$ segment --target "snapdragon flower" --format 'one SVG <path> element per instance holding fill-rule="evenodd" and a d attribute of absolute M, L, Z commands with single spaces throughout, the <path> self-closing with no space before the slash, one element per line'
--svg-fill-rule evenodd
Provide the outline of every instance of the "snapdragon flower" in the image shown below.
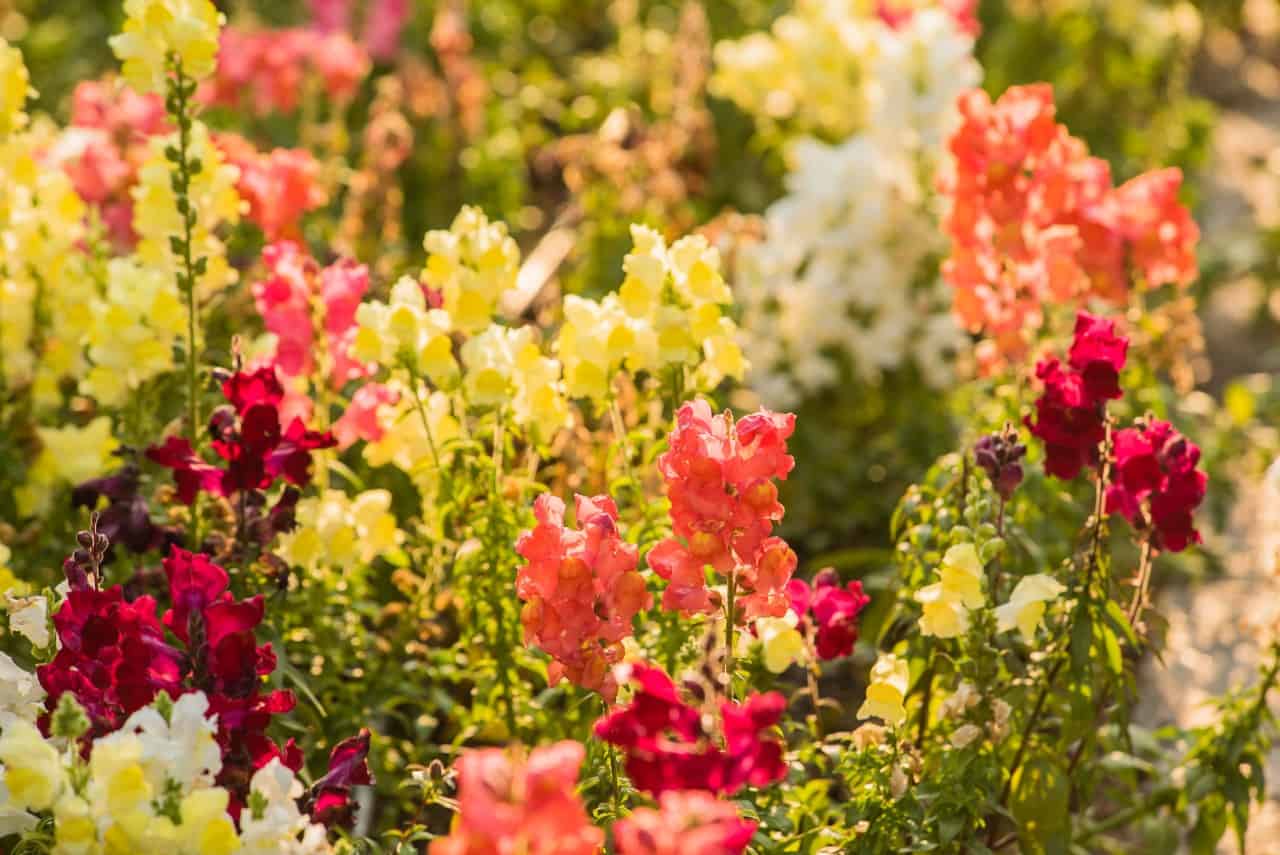
<path fill-rule="evenodd" d="M 984 606 L 983 584 L 985 576 L 982 562 L 973 543 L 961 543 L 948 549 L 939 568 L 940 581 L 924 587 L 915 594 L 915 599 L 923 605 L 919 629 L 923 635 L 941 638 L 953 638 L 964 634 L 969 629 L 969 611 Z"/>
<path fill-rule="evenodd" d="M 509 234 L 505 222 L 492 221 L 478 208 L 466 206 L 458 213 L 449 229 L 428 232 L 423 241 L 428 255 L 424 276 L 426 283 L 442 293 L 444 309 L 459 329 L 469 333 L 477 332 L 488 326 L 497 309 L 500 297 L 515 286 L 520 263 L 519 248 Z"/>
<path fill-rule="evenodd" d="M 302 498 L 298 503 L 295 512 L 296 527 L 281 537 L 276 553 L 290 564 L 312 571 L 325 567 L 342 568 L 347 572 L 355 565 L 367 566 L 377 558 L 395 552 L 406 536 L 398 527 L 396 517 L 390 510 L 392 497 L 389 491 L 376 489 L 364 491 L 352 497 L 340 490 L 324 490 L 319 496 Z"/>
<path fill-rule="evenodd" d="M 226 19 L 209 0 L 125 0 L 124 9 L 126 17 L 122 32 L 109 40 L 112 50 L 123 65 L 122 72 L 128 83 L 141 92 L 165 93 L 170 79 L 170 60 L 176 59 L 185 75 L 196 80 L 208 77 L 216 68 L 220 30 Z"/>
<path fill-rule="evenodd" d="M 905 700 L 910 678 L 908 662 L 891 653 L 881 653 L 871 671 L 865 700 L 857 712 L 858 718 L 878 717 L 889 727 L 899 727 L 906 720 Z"/>
<path fill-rule="evenodd" d="M 25 127 L 28 119 L 25 110 L 25 104 L 31 93 L 28 71 L 21 51 L 6 40 L 0 38 L 0 140 Z"/>
<path fill-rule="evenodd" d="M 996 608 L 997 628 L 1002 632 L 1017 628 L 1028 642 L 1032 642 L 1045 613 L 1048 604 L 1064 592 L 1065 588 L 1051 576 L 1044 574 L 1032 574 L 1019 579 L 1012 592 L 1008 602 Z"/>

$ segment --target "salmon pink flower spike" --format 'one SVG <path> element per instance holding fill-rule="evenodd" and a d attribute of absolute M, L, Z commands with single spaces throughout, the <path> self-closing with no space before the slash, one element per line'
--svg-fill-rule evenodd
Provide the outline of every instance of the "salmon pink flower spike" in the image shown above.
<path fill-rule="evenodd" d="M 731 797 L 745 786 L 763 787 L 785 778 L 784 745 L 764 732 L 779 724 L 787 706 L 784 697 L 776 692 L 749 695 L 741 704 L 726 700 L 720 704 L 718 733 L 708 729 L 713 719 L 681 700 L 670 677 L 659 668 L 636 664 L 630 673 L 637 690 L 629 704 L 617 708 L 594 725 L 595 736 L 621 748 L 626 755 L 625 768 L 635 787 L 656 797 L 671 791 L 699 790 Z"/>
<path fill-rule="evenodd" d="M 952 240 L 952 251 L 942 270 L 954 291 L 956 315 L 970 331 L 986 335 L 978 356 L 988 370 L 1022 354 L 1043 321 L 1043 306 L 1049 303 L 1079 303 L 1091 298 L 1120 305 L 1127 299 L 1132 271 L 1146 288 L 1188 284 L 1195 278 L 1198 229 L 1177 197 L 1183 176 L 1176 168 L 1147 173 L 1115 188 L 1107 162 L 1089 156 L 1085 145 L 1056 122 L 1052 87 L 1046 84 L 1011 87 L 994 103 L 979 89 L 960 97 L 961 124 L 949 142 L 956 168 L 942 188 L 952 203 L 944 226 Z"/>
<path fill-rule="evenodd" d="M 1045 387 L 1037 402 L 1035 418 L 1027 417 L 1025 421 L 1032 434 L 1045 442 L 1045 472 L 1063 480 L 1073 480 L 1082 469 L 1097 462 L 1098 446 L 1106 438 L 1105 405 L 1107 400 L 1122 397 L 1118 376 L 1126 361 L 1128 340 L 1116 334 L 1114 322 L 1080 312 L 1077 318 L 1074 340 L 1065 366 L 1056 358 L 1051 357 L 1038 363 L 1035 373 Z"/>
<path fill-rule="evenodd" d="M 609 496 L 575 496 L 575 514 L 579 530 L 564 526 L 564 502 L 550 494 L 538 496 L 534 509 L 537 525 L 520 536 L 515 549 L 529 562 L 517 571 L 516 593 L 525 604 L 521 616 L 527 642 L 537 646 L 553 657 L 547 673 L 552 684 L 566 678 L 576 684 L 600 693 L 611 704 L 617 694 L 613 666 L 623 658 L 622 640 L 632 635 L 632 621 L 636 613 L 652 606 L 652 597 L 637 569 L 637 547 L 624 541 L 617 528 L 617 508 Z"/>
<path fill-rule="evenodd" d="M 1205 496 L 1208 476 L 1197 468 L 1201 450 L 1166 421 L 1146 419 L 1116 434 L 1114 448 L 1116 477 L 1107 494 L 1107 509 L 1121 514 L 1138 530 L 1150 530 L 1154 548 L 1177 552 L 1202 540 L 1194 525 L 1193 512 Z"/>
<path fill-rule="evenodd" d="M 577 742 L 565 741 L 532 750 L 526 757 L 517 752 L 495 748 L 468 750 L 457 762 L 459 810 L 452 833 L 429 844 L 428 855 L 498 855 L 505 852 L 526 855 L 598 855 L 604 844 L 604 832 L 592 825 L 576 792 L 579 772 L 586 750 Z"/>
<path fill-rule="evenodd" d="M 739 602 L 746 617 L 781 617 L 790 605 L 785 588 L 797 564 L 796 555 L 782 539 L 771 535 L 773 526 L 784 514 L 775 480 L 786 478 L 795 461 L 787 452 L 787 440 L 794 430 L 795 416 L 762 410 L 735 422 L 729 413 L 713 415 L 708 402 L 699 398 L 680 407 L 667 451 L 657 460 L 670 498 L 674 536 L 657 544 L 648 555 L 649 566 L 668 583 L 662 603 L 667 610 L 711 613 L 717 608 L 705 583 L 704 569 L 708 564 L 723 576 L 735 575 L 739 589 L 745 593 Z"/>
<path fill-rule="evenodd" d="M 666 792 L 660 797 L 658 809 L 640 808 L 614 825 L 614 833 L 617 855 L 741 855 L 755 832 L 758 823 L 741 818 L 736 807 L 705 792 Z"/>

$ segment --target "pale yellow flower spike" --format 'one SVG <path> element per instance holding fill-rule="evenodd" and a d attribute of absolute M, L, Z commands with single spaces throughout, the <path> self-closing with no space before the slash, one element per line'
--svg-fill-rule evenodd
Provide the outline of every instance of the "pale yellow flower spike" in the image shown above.
<path fill-rule="evenodd" d="M 213 74 L 216 69 L 220 30 L 226 19 L 209 0 L 125 0 L 124 6 L 126 17 L 122 32 L 108 40 L 113 51 L 122 64 L 122 73 L 128 84 L 139 91 L 165 94 L 169 78 L 168 61 L 171 55 L 180 62 L 185 75 L 196 82 Z"/>

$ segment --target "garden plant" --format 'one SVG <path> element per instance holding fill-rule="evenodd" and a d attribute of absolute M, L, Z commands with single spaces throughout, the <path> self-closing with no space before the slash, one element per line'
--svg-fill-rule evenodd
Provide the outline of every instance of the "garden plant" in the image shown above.
<path fill-rule="evenodd" d="M 1206 724 L 1176 725 L 1143 714 L 1146 668 L 1159 667 L 1168 639 L 1159 593 L 1217 572 L 1216 534 L 1278 447 L 1259 382 L 1208 385 L 1199 301 L 1214 289 L 1195 208 L 1214 109 L 1191 92 L 1189 68 L 1205 29 L 1235 26 L 1232 2 L 991 4 L 960 0 L 311 0 L 307 3 L 103 0 L 75 13 L 63 3 L 0 3 L 0 852 L 30 855 L 416 853 L 439 855 L 1214 852 L 1244 843 L 1276 732 L 1268 697 L 1280 676 L 1280 627 L 1257 627 L 1262 664 L 1255 678 L 1214 699 Z"/>

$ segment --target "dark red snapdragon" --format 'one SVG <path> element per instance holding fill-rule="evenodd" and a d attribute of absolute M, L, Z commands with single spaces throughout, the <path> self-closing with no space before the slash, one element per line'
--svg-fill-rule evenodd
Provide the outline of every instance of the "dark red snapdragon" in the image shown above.
<path fill-rule="evenodd" d="M 786 772 L 781 741 L 765 736 L 765 732 L 779 723 L 787 705 L 780 693 L 753 694 L 741 703 L 727 701 L 720 703 L 721 739 L 708 730 L 701 711 L 683 702 L 669 676 L 659 668 L 638 664 L 632 671 L 632 683 L 638 688 L 629 704 L 617 708 L 595 724 L 596 736 L 624 750 L 626 771 L 637 788 L 656 797 L 669 791 L 700 790 L 730 796 L 746 786 L 763 787 L 782 779 Z"/>
<path fill-rule="evenodd" d="M 1073 480 L 1083 468 L 1097 464 L 1099 446 L 1106 437 L 1105 401 L 1120 398 L 1119 375 L 1125 364 L 1128 340 L 1116 334 L 1114 322 L 1081 312 L 1077 316 L 1074 338 L 1066 364 L 1051 356 L 1036 365 L 1036 375 L 1045 387 L 1035 406 L 1035 418 L 1027 417 L 1025 422 L 1031 433 L 1045 443 L 1045 472 L 1063 480 Z"/>
<path fill-rule="evenodd" d="M 210 464 L 198 455 L 187 439 L 174 436 L 146 451 L 149 459 L 174 471 L 179 498 L 190 505 L 200 491 L 226 497 L 239 492 L 265 490 L 281 479 L 301 488 L 309 484 L 311 456 L 315 450 L 333 447 L 336 443 L 331 433 L 308 430 L 301 419 L 294 418 L 286 427 L 279 411 L 285 393 L 273 367 L 267 366 L 252 372 L 237 372 L 223 382 L 222 391 L 229 404 L 215 410 L 210 419 L 211 445 L 222 462 L 221 466 Z"/>
<path fill-rule="evenodd" d="M 352 796 L 352 787 L 358 785 L 369 785 L 374 782 L 367 761 L 370 745 L 370 732 L 366 728 L 357 735 L 342 741 L 331 752 L 327 773 L 310 788 L 304 806 L 313 819 L 328 826 L 350 827 L 354 819 L 356 806 Z"/>
<path fill-rule="evenodd" d="M 1208 476 L 1197 467 L 1201 450 L 1166 421 L 1148 418 L 1137 421 L 1135 426 L 1117 432 L 1114 443 L 1115 477 L 1106 495 L 1107 510 L 1121 515 L 1140 531 L 1150 530 L 1154 548 L 1177 552 L 1202 540 L 1194 525 L 1193 513 L 1205 496 Z"/>
<path fill-rule="evenodd" d="M 825 568 L 816 575 L 812 587 L 802 579 L 792 579 L 788 584 L 788 593 L 791 599 L 791 608 L 800 619 L 800 629 L 807 637 L 812 637 L 818 656 L 825 661 L 850 655 L 858 637 L 858 617 L 871 600 L 863 591 L 861 582 L 856 580 L 841 586 L 839 577 L 833 569 Z"/>

